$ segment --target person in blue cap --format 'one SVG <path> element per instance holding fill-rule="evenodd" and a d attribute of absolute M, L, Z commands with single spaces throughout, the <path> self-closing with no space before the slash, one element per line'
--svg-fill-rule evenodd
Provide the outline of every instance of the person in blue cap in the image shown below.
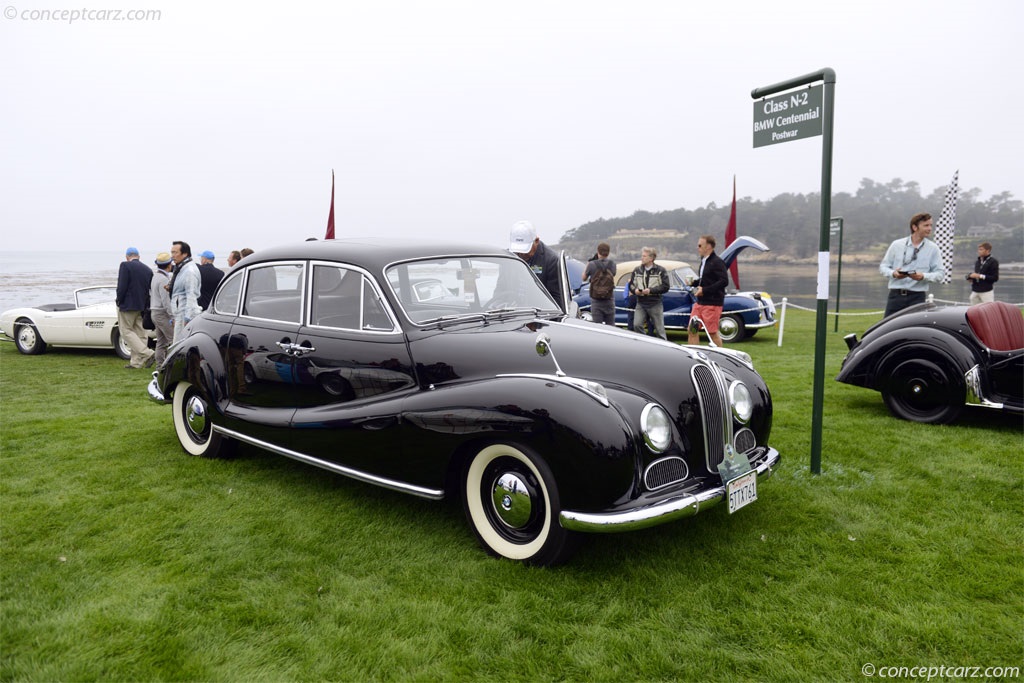
<path fill-rule="evenodd" d="M 200 295 L 198 301 L 200 308 L 204 311 L 208 308 L 217 286 L 224 277 L 224 272 L 214 265 L 215 255 L 212 251 L 207 250 L 201 253 L 199 269 L 201 277 L 201 284 Z"/>
<path fill-rule="evenodd" d="M 116 294 L 116 303 L 118 310 L 118 327 L 120 335 L 130 349 L 131 353 L 126 369 L 138 369 L 152 365 L 156 353 L 148 347 L 148 335 L 143 325 L 142 312 L 149 307 L 149 299 L 152 271 L 139 260 L 139 250 L 130 246 L 125 253 L 125 261 L 120 263 Z"/>

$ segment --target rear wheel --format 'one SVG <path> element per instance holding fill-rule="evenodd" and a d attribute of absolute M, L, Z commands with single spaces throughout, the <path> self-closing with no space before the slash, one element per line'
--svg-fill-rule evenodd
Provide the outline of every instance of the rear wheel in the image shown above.
<path fill-rule="evenodd" d="M 470 460 L 464 473 L 464 507 L 469 522 L 482 546 L 493 555 L 541 566 L 559 565 L 571 556 L 578 544 L 576 535 L 562 528 L 557 520 L 560 507 L 557 487 L 546 463 L 525 447 L 499 443 L 485 447 Z"/>
<path fill-rule="evenodd" d="M 27 318 L 20 318 L 15 322 L 14 329 L 14 335 L 16 347 L 22 354 L 29 355 L 36 355 L 44 353 L 47 347 L 46 343 L 39 334 L 34 324 Z"/>
<path fill-rule="evenodd" d="M 192 384 L 184 381 L 175 386 L 173 404 L 173 420 L 176 434 L 184 450 L 191 455 L 212 458 L 227 458 L 233 453 L 235 442 L 214 431 L 208 403 Z"/>
<path fill-rule="evenodd" d="M 745 338 L 745 324 L 741 317 L 733 314 L 721 315 L 719 323 L 719 333 L 723 343 L 729 343 Z"/>
<path fill-rule="evenodd" d="M 933 359 L 914 358 L 901 361 L 890 367 L 881 390 L 886 405 L 894 415 L 903 419 L 925 423 L 946 423 L 952 421 L 961 413 L 966 397 L 966 390 L 963 379 L 951 369 Z"/>

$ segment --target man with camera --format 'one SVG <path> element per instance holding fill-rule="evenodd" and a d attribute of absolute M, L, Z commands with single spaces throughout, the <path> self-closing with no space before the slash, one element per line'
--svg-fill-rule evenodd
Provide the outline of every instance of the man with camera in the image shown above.
<path fill-rule="evenodd" d="M 889 247 L 879 267 L 880 273 L 888 279 L 888 297 L 884 315 L 886 317 L 911 306 L 925 302 L 930 282 L 941 282 L 944 276 L 939 249 L 935 243 L 928 238 L 931 234 L 933 226 L 932 215 L 927 213 L 919 213 L 910 218 L 910 236 L 896 240 Z"/>
<path fill-rule="evenodd" d="M 999 280 L 999 261 L 991 256 L 992 246 L 989 242 L 983 242 L 978 245 L 977 251 L 978 255 L 973 271 L 964 278 L 971 283 L 971 292 L 969 301 L 971 305 L 994 301 L 993 284 Z"/>

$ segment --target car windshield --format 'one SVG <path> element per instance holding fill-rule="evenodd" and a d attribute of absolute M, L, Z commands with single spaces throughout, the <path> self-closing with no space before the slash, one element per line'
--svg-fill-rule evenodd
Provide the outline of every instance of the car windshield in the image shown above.
<path fill-rule="evenodd" d="M 673 286 L 684 287 L 688 287 L 693 281 L 697 279 L 697 273 L 689 266 L 685 266 L 671 271 L 672 283 Z"/>
<path fill-rule="evenodd" d="M 406 316 L 416 324 L 426 324 L 468 316 L 478 316 L 496 312 L 557 310 L 557 306 L 521 259 L 514 257 L 487 256 L 465 256 L 440 258 L 402 263 L 392 266 L 386 271 L 387 281 Z"/>
<path fill-rule="evenodd" d="M 75 291 L 75 302 L 77 308 L 81 308 L 115 301 L 117 292 L 116 286 L 95 286 L 93 287 L 82 288 Z"/>

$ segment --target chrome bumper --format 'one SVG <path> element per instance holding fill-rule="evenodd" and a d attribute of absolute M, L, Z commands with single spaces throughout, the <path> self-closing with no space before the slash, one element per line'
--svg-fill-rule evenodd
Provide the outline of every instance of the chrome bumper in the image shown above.
<path fill-rule="evenodd" d="M 167 399 L 160 390 L 157 381 L 158 372 L 153 372 L 153 378 L 147 387 L 147 394 L 149 399 L 160 404 L 167 404 L 171 402 L 171 400 Z"/>
<path fill-rule="evenodd" d="M 567 530 L 596 533 L 611 533 L 638 530 L 692 516 L 719 503 L 725 498 L 726 489 L 723 485 L 693 494 L 688 494 L 660 502 L 650 506 L 627 510 L 605 513 L 594 513 L 570 511 L 561 511 L 559 518 L 560 525 Z M 759 480 L 769 477 L 780 460 L 780 454 L 774 449 L 770 449 L 767 458 L 755 468 Z"/>

